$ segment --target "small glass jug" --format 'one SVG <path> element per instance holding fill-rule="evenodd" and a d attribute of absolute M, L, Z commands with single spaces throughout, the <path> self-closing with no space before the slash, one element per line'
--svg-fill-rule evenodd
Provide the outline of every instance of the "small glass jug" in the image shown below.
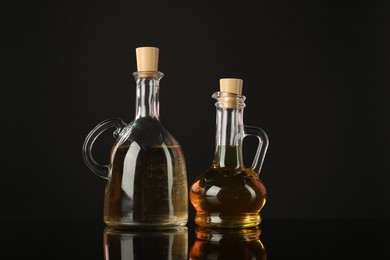
<path fill-rule="evenodd" d="M 220 91 L 213 94 L 213 98 L 217 99 L 216 106 L 216 142 L 214 158 L 211 168 L 204 172 L 195 180 L 190 189 L 190 200 L 196 211 L 195 221 L 197 225 L 208 227 L 240 228 L 258 225 L 261 221 L 260 212 L 266 201 L 266 189 L 259 177 L 260 172 L 268 146 L 268 138 L 265 132 L 261 128 L 255 127 L 245 126 L 243 122 L 243 110 L 245 106 L 245 96 L 241 95 L 242 89 L 242 80 L 233 78 L 225 78 L 220 80 Z M 242 145 L 243 139 L 248 136 L 256 136 L 260 142 L 251 168 L 246 168 L 243 163 L 242 150 Z"/>
<path fill-rule="evenodd" d="M 85 162 L 92 172 L 103 178 L 107 179 L 104 201 L 104 222 L 110 226 L 131 227 L 182 226 L 186 225 L 188 216 L 188 195 L 186 166 L 182 148 L 176 139 L 168 132 L 159 119 L 159 102 L 158 98 L 159 84 L 163 74 L 157 70 L 159 49 L 154 47 L 141 47 L 136 49 L 138 71 L 133 74 L 136 81 L 136 114 L 134 119 L 129 125 L 119 118 L 110 118 L 103 121 L 94 128 L 87 136 L 84 143 L 82 153 Z M 96 162 L 92 155 L 92 147 L 99 134 L 113 127 L 116 140 L 112 148 L 109 165 L 102 165 Z"/>

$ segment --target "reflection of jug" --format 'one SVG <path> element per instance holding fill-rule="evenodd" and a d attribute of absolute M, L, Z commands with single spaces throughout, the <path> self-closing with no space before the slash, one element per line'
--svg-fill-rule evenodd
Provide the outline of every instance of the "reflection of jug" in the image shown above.
<path fill-rule="evenodd" d="M 191 260 L 210 259 L 219 259 L 217 260 L 230 259 L 248 260 L 257 259 L 266 260 L 266 251 L 264 246 L 260 240 L 261 228 L 255 227 L 240 229 L 212 228 L 207 228 L 198 226 L 195 231 L 196 235 L 196 239 L 190 250 L 189 255 Z"/>
<path fill-rule="evenodd" d="M 176 227 L 160 229 L 145 229 L 141 230 L 133 229 L 121 230 L 114 227 L 106 227 L 104 230 L 104 260 L 140 260 L 151 259 L 174 260 L 188 260 L 188 231 L 187 227 Z"/>
<path fill-rule="evenodd" d="M 190 191 L 190 196 L 191 202 L 196 210 L 195 222 L 201 226 L 238 228 L 254 226 L 261 222 L 260 211 L 264 205 L 266 200 L 266 190 L 259 177 L 260 172 L 268 145 L 268 139 L 266 134 L 262 129 L 255 127 L 244 126 L 243 121 L 243 113 L 245 97 L 241 95 L 242 87 L 242 80 L 238 79 L 220 79 L 220 92 L 213 93 L 213 98 L 217 99 L 216 105 L 217 109 L 216 132 L 216 145 L 213 163 L 211 168 L 200 175 L 191 186 Z M 259 140 L 259 145 L 251 168 L 245 168 L 243 164 L 242 151 L 242 145 L 243 139 L 247 136 L 256 136 Z"/>
<path fill-rule="evenodd" d="M 111 118 L 101 122 L 86 137 L 83 148 L 83 158 L 88 167 L 96 174 L 108 180 L 105 191 L 104 210 L 104 220 L 107 225 L 114 226 L 181 226 L 187 224 L 188 212 L 188 195 L 186 169 L 184 157 L 181 147 L 172 135 L 164 128 L 159 118 L 159 82 L 163 74 L 157 70 L 159 49 L 151 47 L 136 48 L 138 71 L 133 74 L 136 80 L 136 115 L 134 120 L 129 124 L 124 123 L 121 119 Z M 114 134 L 116 141 L 111 152 L 110 165 L 99 165 L 92 156 L 92 146 L 97 137 L 104 131 L 110 128 L 115 128 Z"/>

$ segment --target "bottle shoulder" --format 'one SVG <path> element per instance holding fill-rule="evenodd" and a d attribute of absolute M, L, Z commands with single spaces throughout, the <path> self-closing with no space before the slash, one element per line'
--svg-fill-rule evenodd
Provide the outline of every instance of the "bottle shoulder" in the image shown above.
<path fill-rule="evenodd" d="M 228 182 L 232 182 L 237 184 L 241 182 L 240 180 L 246 180 L 250 179 L 257 182 L 261 182 L 258 175 L 254 171 L 249 168 L 241 168 L 237 169 L 225 167 L 213 167 L 213 166 L 208 169 L 200 174 L 195 181 L 196 182 L 200 181 L 204 185 L 217 182 L 220 183 Z"/>
<path fill-rule="evenodd" d="M 181 146 L 178 142 L 158 118 L 152 117 L 143 117 L 134 120 L 130 123 L 122 130 L 118 139 L 117 145 L 127 145 L 133 142 L 137 142 L 141 146 L 159 146 L 163 145 L 170 146 Z"/>
<path fill-rule="evenodd" d="M 257 175 L 252 169 L 248 168 L 241 168 L 221 167 L 217 167 L 213 165 L 211 167 L 202 173 L 202 175 L 212 175 L 216 174 L 223 175 L 227 177 L 239 175 L 244 175 L 253 176 L 257 177 Z"/>

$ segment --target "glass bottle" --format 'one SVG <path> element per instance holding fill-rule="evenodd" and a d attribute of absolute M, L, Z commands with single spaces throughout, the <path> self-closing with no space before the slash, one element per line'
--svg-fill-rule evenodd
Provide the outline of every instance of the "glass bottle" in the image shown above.
<path fill-rule="evenodd" d="M 159 118 L 159 83 L 164 74 L 158 71 L 158 61 L 159 49 L 154 47 L 142 47 L 136 48 L 137 70 L 133 75 L 136 81 L 136 114 L 134 120 L 128 124 L 118 118 L 110 118 L 103 121 L 94 128 L 86 137 L 83 147 L 83 159 L 92 172 L 107 180 L 104 199 L 104 220 L 107 225 L 112 226 L 131 227 L 143 226 L 147 227 L 166 226 L 186 226 L 188 215 L 188 196 L 186 166 L 182 149 L 179 143 L 165 128 Z M 115 128 L 114 135 L 116 140 L 112 148 L 109 165 L 102 165 L 96 162 L 92 155 L 92 146 L 98 136 L 110 128 Z"/>
<path fill-rule="evenodd" d="M 243 112 L 245 105 L 245 96 L 241 95 L 243 82 L 241 79 L 229 78 L 220 79 L 220 91 L 214 93 L 212 97 L 217 100 L 216 105 L 216 142 L 214 158 L 211 167 L 200 175 L 196 179 L 190 188 L 190 200 L 196 211 L 195 221 L 197 225 L 208 227 L 219 227 L 236 228 L 249 227 L 257 225 L 261 223 L 260 211 L 263 207 L 266 201 L 266 189 L 259 177 L 260 172 L 267 149 L 268 145 L 268 138 L 265 132 L 261 128 L 245 126 L 243 122 Z M 251 168 L 246 168 L 243 163 L 242 148 L 243 139 L 248 136 L 257 136 L 259 143 Z"/>

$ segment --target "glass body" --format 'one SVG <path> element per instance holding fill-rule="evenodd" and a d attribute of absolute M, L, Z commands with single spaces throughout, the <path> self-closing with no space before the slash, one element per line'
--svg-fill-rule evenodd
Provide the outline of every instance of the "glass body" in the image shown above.
<path fill-rule="evenodd" d="M 268 139 L 266 134 L 262 129 L 255 127 L 244 126 L 243 122 L 244 96 L 235 95 L 237 102 L 237 106 L 233 108 L 225 108 L 222 101 L 219 91 L 212 96 L 217 99 L 216 107 L 217 109 L 216 122 L 216 143 L 214 159 L 211 167 L 196 178 L 190 189 L 190 200 L 196 211 L 195 221 L 197 225 L 208 227 L 221 227 L 236 228 L 249 227 L 257 225 L 261 222 L 260 211 L 263 207 L 266 201 L 266 189 L 259 177 L 260 171 L 268 145 Z M 242 150 L 242 145 L 243 139 L 247 136 L 257 136 L 259 140 L 259 145 L 252 166 L 247 168 L 243 165 Z"/>
<path fill-rule="evenodd" d="M 187 223 L 188 215 L 188 195 L 186 169 L 185 161 L 181 146 L 162 124 L 159 118 L 159 102 L 158 98 L 159 82 L 163 75 L 160 71 L 156 76 L 139 77 L 140 73 L 134 73 L 137 87 L 136 96 L 136 112 L 135 119 L 129 124 L 125 124 L 121 119 L 111 118 L 102 122 L 92 130 L 85 140 L 83 152 L 85 162 L 93 172 L 107 180 L 104 199 L 104 222 L 110 226 L 134 227 L 141 226 L 182 226 Z M 111 127 L 116 128 L 114 135 L 116 139 L 111 152 L 109 165 L 100 165 L 93 159 L 91 151 L 93 143 L 99 134 Z"/>
<path fill-rule="evenodd" d="M 208 259 L 229 259 L 252 260 L 256 259 L 261 260 L 266 260 L 266 250 L 260 239 L 261 230 L 257 227 L 241 229 L 225 229 L 211 228 L 197 227 L 195 231 L 196 239 L 193 245 L 191 246 L 189 254 L 189 259 L 193 260 Z"/>

